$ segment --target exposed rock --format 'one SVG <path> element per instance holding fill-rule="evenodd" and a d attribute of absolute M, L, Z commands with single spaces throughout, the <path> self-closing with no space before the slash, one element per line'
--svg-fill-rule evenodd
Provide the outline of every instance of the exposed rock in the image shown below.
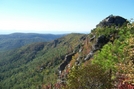
<path fill-rule="evenodd" d="M 74 50 L 74 52 L 78 52 L 81 47 L 81 44 L 80 44 L 76 46 Z"/>
<path fill-rule="evenodd" d="M 54 40 L 53 45 L 53 47 L 56 47 L 59 41 L 58 40 Z"/>
<path fill-rule="evenodd" d="M 80 62 L 80 57 L 78 57 L 75 62 L 75 65 L 78 65 Z"/>
<path fill-rule="evenodd" d="M 51 43 L 50 42 L 48 46 L 51 47 L 55 48 L 56 46 L 62 42 L 62 40 L 56 39 L 57 40 L 53 40 Z M 63 45 L 66 44 L 65 42 Z"/>
<path fill-rule="evenodd" d="M 128 22 L 127 19 L 124 18 L 120 16 L 115 16 L 111 15 L 107 17 L 99 23 L 96 27 L 103 27 L 115 25 L 116 26 L 121 26 L 125 23 Z"/>
<path fill-rule="evenodd" d="M 89 60 L 92 58 L 97 50 L 101 50 L 102 47 L 106 44 L 111 41 L 112 43 L 117 37 L 118 39 L 118 35 L 115 33 L 117 33 L 116 31 L 109 34 L 104 35 L 100 35 L 98 38 L 98 34 L 95 33 L 97 32 L 92 31 L 91 35 L 88 35 L 92 38 L 88 39 L 88 37 L 86 36 L 84 36 L 80 38 L 80 44 L 75 47 L 73 51 L 73 52 L 68 55 L 65 56 L 64 60 L 61 64 L 58 69 L 60 70 L 58 70 L 59 72 L 59 77 L 60 83 L 66 83 L 65 79 L 68 77 L 63 77 L 67 75 L 68 71 L 69 70 L 71 69 L 72 65 L 73 67 L 74 65 L 77 66 L 81 65 L 81 63 Z M 114 25 L 117 27 L 117 29 L 115 28 L 118 32 L 118 28 L 118 27 L 123 25 L 123 24 L 127 22 L 127 20 L 119 16 L 115 16 L 111 15 L 112 16 L 109 16 L 100 22 L 97 26 L 98 27 L 105 27 L 109 26 L 107 27 Z M 76 58 L 75 63 L 73 66 L 73 63 L 71 63 L 71 67 L 70 66 L 69 64 L 72 59 L 72 55 L 73 57 L 76 53 L 77 55 L 75 57 L 77 56 L 77 60 Z M 84 52 L 86 48 L 89 52 L 90 49 L 90 51 L 85 57 L 85 53 Z M 88 40 L 90 40 L 91 45 L 88 45 L 89 41 Z M 67 45 L 67 43 L 63 43 L 66 45 Z M 89 46 L 87 49 L 86 46 Z M 94 30 L 96 30 L 95 28 Z"/>
<path fill-rule="evenodd" d="M 85 58 L 84 61 L 89 60 L 93 55 L 94 54 L 92 50 Z"/>
<path fill-rule="evenodd" d="M 99 36 L 96 43 L 94 47 L 96 49 L 94 50 L 99 49 L 109 41 L 109 40 L 106 36 L 102 35 L 100 36 Z"/>
<path fill-rule="evenodd" d="M 83 48 L 82 47 L 79 49 L 79 53 L 82 52 Z"/>
<path fill-rule="evenodd" d="M 70 54 L 65 56 L 65 58 L 63 62 L 59 67 L 59 71 L 63 71 L 67 65 L 68 65 L 72 58 L 72 57 L 75 53 L 74 52 Z"/>
<path fill-rule="evenodd" d="M 93 50 L 89 52 L 89 53 L 84 59 L 84 61 L 89 60 L 91 58 L 92 58 L 93 55 L 95 51 L 99 50 L 100 48 L 106 44 L 109 40 L 109 38 L 105 37 L 107 36 L 102 35 L 97 38 L 97 42 L 95 44 L 92 49 L 93 49 Z M 95 38 L 94 36 L 93 40 Z"/>
<path fill-rule="evenodd" d="M 85 35 L 81 37 L 80 40 L 82 40 L 82 41 L 86 39 L 87 36 Z"/>
<path fill-rule="evenodd" d="M 96 36 L 94 35 L 91 39 L 90 37 L 90 42 L 93 41 Z"/>

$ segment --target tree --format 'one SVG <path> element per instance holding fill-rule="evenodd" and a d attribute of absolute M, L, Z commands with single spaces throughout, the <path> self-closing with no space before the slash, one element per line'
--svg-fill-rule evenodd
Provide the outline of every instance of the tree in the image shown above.
<path fill-rule="evenodd" d="M 89 63 L 91 64 L 89 64 L 85 66 L 80 67 L 76 66 L 72 69 L 68 76 L 67 81 L 67 85 L 66 89 L 104 89 L 108 88 L 109 84 L 109 74 L 103 71 L 105 70 L 101 69 L 99 65 L 93 64 Z"/>

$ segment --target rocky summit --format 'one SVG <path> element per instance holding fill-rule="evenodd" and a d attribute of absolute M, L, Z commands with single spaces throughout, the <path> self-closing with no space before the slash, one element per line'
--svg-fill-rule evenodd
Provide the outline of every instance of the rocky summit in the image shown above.
<path fill-rule="evenodd" d="M 110 15 L 104 19 L 98 24 L 96 28 L 91 31 L 91 33 L 87 34 L 73 33 L 64 35 L 63 37 L 54 39 L 54 40 L 47 42 L 37 42 L 18 48 L 10 50 L 4 51 L 0 51 L 0 89 L 134 89 L 133 82 L 134 84 L 134 28 L 132 23 L 127 24 L 128 21 L 124 17 Z M 3 39 L 4 37 L 2 35 L 1 40 L 7 43 L 6 40 L 8 39 Z M 19 33 L 17 36 L 12 36 L 15 38 L 21 38 Z M 53 38 L 53 36 L 48 36 L 43 39 Z M 16 43 L 25 42 L 19 39 Z M 8 42 L 7 44 L 14 43 L 14 39 L 12 42 Z M 32 38 L 30 34 L 28 34 L 28 38 Z M 12 34 L 11 36 L 5 37 L 11 39 Z M 34 39 L 27 40 L 27 41 L 30 41 Z"/>
<path fill-rule="evenodd" d="M 97 25 L 95 26 L 98 27 L 107 27 L 108 26 L 109 27 L 114 25 L 117 26 L 122 26 L 123 24 L 128 22 L 127 19 L 123 18 L 124 17 L 111 15 L 107 17 L 103 20 Z"/>

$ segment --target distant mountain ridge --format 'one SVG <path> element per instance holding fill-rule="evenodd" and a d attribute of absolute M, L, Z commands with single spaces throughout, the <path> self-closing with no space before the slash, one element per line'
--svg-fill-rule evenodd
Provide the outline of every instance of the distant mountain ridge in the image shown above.
<path fill-rule="evenodd" d="M 37 42 L 12 50 L 4 52 L 0 52 L 0 89 L 62 89 L 60 88 L 69 89 L 112 89 L 115 87 L 114 89 L 121 89 L 122 85 L 119 88 L 119 84 L 123 84 L 126 80 L 130 83 L 133 83 L 132 79 L 134 79 L 134 75 L 130 76 L 129 75 L 134 73 L 134 64 L 131 62 L 134 62 L 134 53 L 133 55 L 134 47 L 134 25 L 130 23 L 126 23 L 126 21 L 120 25 L 115 23 L 118 22 L 118 16 L 111 16 L 107 17 L 99 23 L 99 25 L 88 34 L 81 34 L 77 33 L 69 34 L 59 38 L 53 40 L 49 42 Z M 14 39 L 23 37 L 20 34 L 15 34 L 16 36 L 12 36 L 14 34 L 10 34 L 10 37 L 14 37 Z M 33 37 L 40 38 L 34 34 L 32 36 L 28 35 L 25 40 Z M 122 81 L 119 79 L 126 79 Z M 125 89 L 130 89 L 128 88 L 122 88 Z M 128 77 L 130 80 L 128 81 Z M 14 42 L 9 41 L 12 43 Z M 125 78 L 124 76 L 125 73 Z"/>
<path fill-rule="evenodd" d="M 60 34 L 62 35 L 47 34 L 43 34 L 31 33 L 14 33 L 12 34 L 4 35 L 0 35 L 0 51 L 9 50 L 16 48 L 22 47 L 22 46 L 33 43 L 38 42 L 45 42 L 52 41 L 53 40 L 61 37 L 65 35 Z"/>
<path fill-rule="evenodd" d="M 21 89 L 22 87 L 25 89 L 37 89 L 39 83 L 40 84 L 41 84 L 43 77 L 45 78 L 51 77 L 51 81 L 56 82 L 55 75 L 56 70 L 57 72 L 58 65 L 62 62 L 65 55 L 71 52 L 72 52 L 73 48 L 75 48 L 79 43 L 80 42 L 84 40 L 86 35 L 84 34 L 80 34 L 72 33 L 74 34 L 69 34 L 65 36 L 55 40 L 48 42 L 41 42 L 35 43 L 13 50 L 1 53 L 0 54 L 0 89 Z M 48 82 L 46 79 L 42 81 L 45 83 Z M 19 85 L 21 84 L 25 84 L 23 86 Z M 36 86 L 35 84 L 37 84 L 37 88 Z M 45 77 L 44 76 L 41 75 L 45 75 Z M 40 75 L 42 76 L 37 76 Z M 17 78 L 17 82 L 16 80 Z"/>

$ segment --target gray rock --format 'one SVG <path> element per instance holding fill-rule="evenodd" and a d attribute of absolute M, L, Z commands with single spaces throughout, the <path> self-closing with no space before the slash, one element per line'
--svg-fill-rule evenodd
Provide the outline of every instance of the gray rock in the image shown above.
<path fill-rule="evenodd" d="M 94 54 L 92 50 L 85 58 L 84 61 L 89 60 L 93 55 Z"/>
<path fill-rule="evenodd" d="M 115 16 L 111 15 L 107 17 L 99 23 L 96 27 L 104 27 L 108 26 L 108 27 L 113 25 L 118 26 L 122 26 L 123 24 L 128 22 L 127 19 L 124 18 L 120 16 Z"/>
<path fill-rule="evenodd" d="M 100 36 L 99 36 L 95 45 L 95 49 L 99 49 L 110 40 L 106 37 L 107 36 L 102 35 Z"/>
<path fill-rule="evenodd" d="M 90 42 L 93 41 L 96 36 L 94 35 L 91 39 L 90 37 Z"/>
<path fill-rule="evenodd" d="M 71 53 L 67 55 L 66 55 L 64 60 L 61 65 L 60 65 L 58 69 L 60 70 L 58 71 L 63 71 L 65 68 L 70 62 L 72 58 L 72 55 L 73 57 L 75 53 Z"/>

